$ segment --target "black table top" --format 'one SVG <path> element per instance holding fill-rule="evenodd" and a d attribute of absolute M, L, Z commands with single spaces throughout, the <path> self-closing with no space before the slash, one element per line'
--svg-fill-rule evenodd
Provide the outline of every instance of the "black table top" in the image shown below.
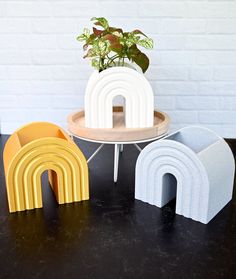
<path fill-rule="evenodd" d="M 43 209 L 34 210 L 9 214 L 7 203 L 2 157 L 0 163 L 0 278 L 125 278 L 236 278 L 236 203 L 235 190 L 233 200 L 207 225 L 202 224 L 175 214 L 175 200 L 161 209 L 134 199 L 134 169 L 138 151 L 132 145 L 126 146 L 120 160 L 118 183 L 114 184 L 113 179 L 113 150 L 111 145 L 107 145 L 90 164 L 90 200 L 83 202 L 58 206 L 47 182 L 47 173 L 43 174 L 42 182 L 43 186 Z M 88 156 L 96 149 L 97 145 L 77 141 L 84 153 Z M 1 152 L 6 140 L 7 136 L 0 136 L 0 143 Z M 230 141 L 231 148 L 235 151 L 236 141 Z"/>

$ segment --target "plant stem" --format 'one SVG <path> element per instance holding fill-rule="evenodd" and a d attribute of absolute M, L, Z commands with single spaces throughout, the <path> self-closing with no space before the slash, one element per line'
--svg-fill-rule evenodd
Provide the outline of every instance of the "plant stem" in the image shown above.
<path fill-rule="evenodd" d="M 117 57 L 117 54 L 114 55 L 111 57 L 110 58 L 107 54 L 108 59 L 114 59 L 112 58 Z"/>
<path fill-rule="evenodd" d="M 102 70 L 106 69 L 105 68 L 104 62 L 104 58 L 101 58 L 101 62 Z"/>
<path fill-rule="evenodd" d="M 107 62 L 106 67 L 108 67 L 115 59 L 119 57 L 119 55 L 114 55 L 111 59 L 110 57 L 110 61 Z"/>
<path fill-rule="evenodd" d="M 101 58 L 99 58 L 99 73 L 102 69 L 101 68 Z"/>

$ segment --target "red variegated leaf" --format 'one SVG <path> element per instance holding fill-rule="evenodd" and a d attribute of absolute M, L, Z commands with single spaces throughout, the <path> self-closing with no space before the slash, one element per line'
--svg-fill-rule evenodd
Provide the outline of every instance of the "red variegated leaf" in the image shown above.
<path fill-rule="evenodd" d="M 119 38 L 116 36 L 112 34 L 108 34 L 104 36 L 105 41 L 106 40 L 109 40 L 111 44 L 114 43 L 115 43 L 119 42 Z"/>
<path fill-rule="evenodd" d="M 123 33 L 123 30 L 121 28 L 109 27 L 109 31 L 112 32 L 116 32 Z"/>
<path fill-rule="evenodd" d="M 111 50 L 115 52 L 120 56 L 122 55 L 123 46 L 119 43 L 115 44 L 112 44 L 110 48 L 111 48 Z"/>
<path fill-rule="evenodd" d="M 130 47 L 129 48 L 127 51 L 127 56 L 129 60 L 131 60 L 137 55 L 141 52 L 140 51 L 135 44 Z"/>
<path fill-rule="evenodd" d="M 140 34 L 146 37 L 147 37 L 143 32 L 137 29 L 133 31 L 130 33 L 136 34 Z"/>
<path fill-rule="evenodd" d="M 99 30 L 94 27 L 93 28 L 93 33 L 96 37 L 100 36 L 103 32 L 102 30 Z"/>
<path fill-rule="evenodd" d="M 145 73 L 149 66 L 149 60 L 147 56 L 138 49 L 136 45 L 132 45 L 127 52 L 127 55 L 128 59 L 134 62 L 142 69 L 143 73 Z"/>
<path fill-rule="evenodd" d="M 141 52 L 135 57 L 134 57 L 133 61 L 142 69 L 143 73 L 145 73 L 149 66 L 149 61 L 148 57 L 143 53 Z"/>
<path fill-rule="evenodd" d="M 104 36 L 104 39 L 109 40 L 110 44 L 111 44 L 110 49 L 115 52 L 119 54 L 120 55 L 122 51 L 123 46 L 120 44 L 119 39 L 118 37 L 112 34 L 108 34 Z"/>

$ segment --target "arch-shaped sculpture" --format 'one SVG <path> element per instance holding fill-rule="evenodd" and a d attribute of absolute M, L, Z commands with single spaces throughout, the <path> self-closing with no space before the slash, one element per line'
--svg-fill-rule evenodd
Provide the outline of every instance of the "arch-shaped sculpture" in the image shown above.
<path fill-rule="evenodd" d="M 42 207 L 41 175 L 45 170 L 49 170 L 49 180 L 57 200 L 59 204 L 74 202 L 89 199 L 88 176 L 88 168 L 86 160 L 83 154 L 67 134 L 59 127 L 53 124 L 45 122 L 36 122 L 22 127 L 10 136 L 5 146 L 3 155 L 9 208 L 10 212 L 20 211 L 28 209 L 38 208 Z"/>
<path fill-rule="evenodd" d="M 125 123 L 127 128 L 140 128 L 153 126 L 154 112 L 154 99 L 152 87 L 146 78 L 140 73 L 128 67 L 113 67 L 100 72 L 101 73 L 95 72 L 91 75 L 86 88 L 85 99 L 85 126 L 91 128 L 112 128 L 113 124 L 112 113 L 113 113 L 112 106 L 113 99 L 117 96 L 121 96 L 125 98 Z"/>
<path fill-rule="evenodd" d="M 163 206 L 175 197 L 175 191 L 169 187 L 164 187 L 163 176 L 168 173 L 174 175 L 177 181 L 176 208 L 176 213 L 192 219 L 206 224 L 231 200 L 232 196 L 235 166 L 233 154 L 225 141 L 213 132 L 205 128 L 199 127 L 188 127 L 182 129 L 171 135 L 150 144 L 141 151 L 136 164 L 136 175 L 135 198 L 159 207 Z"/>

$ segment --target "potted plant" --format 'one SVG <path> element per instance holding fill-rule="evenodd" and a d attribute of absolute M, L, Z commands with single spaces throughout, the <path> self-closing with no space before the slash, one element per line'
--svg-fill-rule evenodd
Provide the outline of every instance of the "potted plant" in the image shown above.
<path fill-rule="evenodd" d="M 114 98 L 119 95 L 123 96 L 125 100 L 125 115 L 126 127 L 133 128 L 153 126 L 153 109 L 154 111 L 153 92 L 151 86 L 143 74 L 149 68 L 149 58 L 137 46 L 141 46 L 147 49 L 153 48 L 153 40 L 145 35 L 142 31 L 136 29 L 130 32 L 125 32 L 120 28 L 110 26 L 107 20 L 103 17 L 98 18 L 94 17 L 90 20 L 94 21 L 95 26 L 91 33 L 89 29 L 85 28 L 82 34 L 77 37 L 77 40 L 84 42 L 83 48 L 85 52 L 84 58 L 90 58 L 92 67 L 96 69 L 89 79 L 86 90 L 85 97 L 85 123 L 87 127 L 96 128 L 112 128 L 112 102 Z M 136 70 L 136 65 L 141 69 L 141 73 Z M 98 30 L 97 26 L 101 27 Z"/>
<path fill-rule="evenodd" d="M 153 48 L 153 40 L 147 37 L 143 32 L 139 30 L 135 30 L 130 32 L 125 32 L 120 28 L 110 27 L 108 21 L 102 17 L 98 18 L 94 17 L 90 20 L 95 21 L 94 24 L 101 27 L 101 30 L 94 27 L 92 34 L 88 28 L 84 28 L 84 32 L 76 38 L 78 39 L 76 40 L 84 42 L 83 49 L 87 52 L 83 58 L 91 58 L 91 65 L 100 72 L 110 67 L 119 65 L 120 66 L 124 66 L 127 59 L 131 62 L 136 63 L 141 69 L 144 74 L 148 68 L 149 64 L 149 60 L 147 56 L 137 47 L 137 45 L 141 46 L 147 49 Z"/>

